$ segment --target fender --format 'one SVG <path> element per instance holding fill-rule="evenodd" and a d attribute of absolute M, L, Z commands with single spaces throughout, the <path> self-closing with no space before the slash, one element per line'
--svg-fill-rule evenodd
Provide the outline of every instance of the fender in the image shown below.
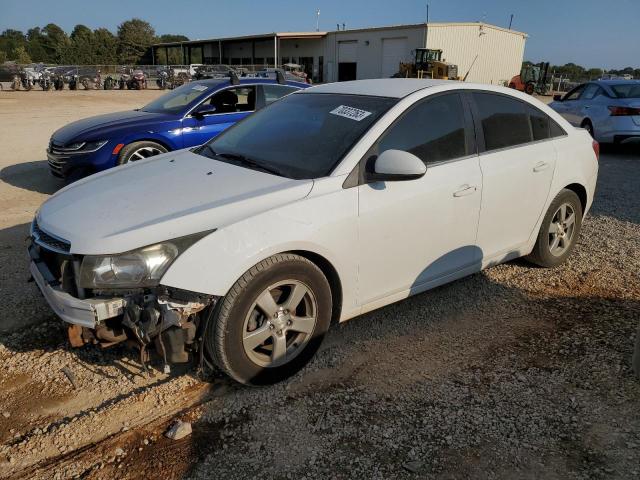
<path fill-rule="evenodd" d="M 217 296 L 224 296 L 238 279 L 248 270 L 261 261 L 275 254 L 292 251 L 306 251 L 322 256 L 333 265 L 341 281 L 343 298 L 343 315 L 357 308 L 358 225 L 354 220 L 357 216 L 357 189 L 341 189 L 343 178 L 328 177 L 315 183 L 331 185 L 330 189 L 315 185 L 311 194 L 305 198 L 288 206 L 264 212 L 219 229 L 196 243 L 179 256 L 161 279 L 161 285 Z"/>

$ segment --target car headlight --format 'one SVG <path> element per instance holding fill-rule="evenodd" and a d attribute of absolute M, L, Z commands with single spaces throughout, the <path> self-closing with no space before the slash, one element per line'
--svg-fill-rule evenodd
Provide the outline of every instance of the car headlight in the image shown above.
<path fill-rule="evenodd" d="M 102 141 L 86 142 L 82 148 L 81 146 L 81 151 L 86 152 L 91 152 L 96 151 L 106 144 L 109 140 L 100 140 Z"/>
<path fill-rule="evenodd" d="M 152 245 L 121 254 L 98 256 L 89 255 L 84 257 L 81 266 L 79 283 L 82 288 L 133 288 L 157 286 L 160 280 L 169 267 L 178 256 L 197 241 L 216 230 L 211 230 Z"/>

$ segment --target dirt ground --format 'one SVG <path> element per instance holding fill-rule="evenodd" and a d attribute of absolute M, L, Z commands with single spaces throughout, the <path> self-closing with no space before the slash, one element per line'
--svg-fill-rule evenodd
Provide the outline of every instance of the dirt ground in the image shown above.
<path fill-rule="evenodd" d="M 522 261 L 508 263 L 382 309 L 331 329 L 315 361 L 292 379 L 274 387 L 251 390 L 209 375 L 207 383 L 188 368 L 146 378 L 134 353 L 120 347 L 105 351 L 69 348 L 61 322 L 54 317 L 28 277 L 24 240 L 37 206 L 63 185 L 49 174 L 44 153 L 51 134 L 67 122 L 96 114 L 139 107 L 158 95 L 159 91 L 0 92 L 0 277 L 0 339 L 0 478 L 174 479 L 237 478 L 502 478 L 525 479 L 640 478 L 640 382 L 630 368 L 634 337 L 640 321 L 640 150 L 607 148 L 602 155 L 597 199 L 583 226 L 580 244 L 567 264 L 552 271 L 534 268 Z M 161 436 L 175 417 L 193 421 L 193 435 L 177 442 Z"/>

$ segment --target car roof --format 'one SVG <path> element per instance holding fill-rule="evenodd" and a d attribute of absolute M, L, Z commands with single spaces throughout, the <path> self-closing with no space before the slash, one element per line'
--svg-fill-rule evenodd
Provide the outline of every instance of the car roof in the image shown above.
<path fill-rule="evenodd" d="M 607 80 L 597 80 L 592 83 L 597 83 L 611 86 L 623 84 L 630 84 L 639 83 L 640 85 L 640 80 L 636 80 L 634 79 L 630 80 L 620 79 L 611 79 Z"/>
<path fill-rule="evenodd" d="M 375 96 L 398 98 L 403 98 L 417 91 L 427 88 L 440 85 L 452 83 L 452 81 L 443 80 L 421 79 L 393 78 L 387 79 L 372 79 L 340 82 L 330 83 L 312 87 L 306 90 L 305 93 L 322 93 L 345 94 Z"/>
<path fill-rule="evenodd" d="M 226 78 L 222 78 L 218 79 L 205 79 L 192 81 L 191 84 L 198 84 L 220 88 L 222 87 L 231 86 L 231 80 Z M 240 85 L 247 84 L 278 84 L 277 79 L 254 77 L 239 77 Z M 286 83 L 289 86 L 308 87 L 307 83 L 287 80 Z"/>

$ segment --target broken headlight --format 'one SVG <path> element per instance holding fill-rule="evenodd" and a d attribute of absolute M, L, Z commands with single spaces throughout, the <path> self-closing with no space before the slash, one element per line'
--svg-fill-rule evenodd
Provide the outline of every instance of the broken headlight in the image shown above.
<path fill-rule="evenodd" d="M 207 231 L 156 244 L 121 254 L 98 256 L 89 255 L 84 257 L 81 267 L 79 283 L 84 288 L 132 288 L 156 286 L 173 261 L 184 251 L 196 242 L 212 231 Z"/>

